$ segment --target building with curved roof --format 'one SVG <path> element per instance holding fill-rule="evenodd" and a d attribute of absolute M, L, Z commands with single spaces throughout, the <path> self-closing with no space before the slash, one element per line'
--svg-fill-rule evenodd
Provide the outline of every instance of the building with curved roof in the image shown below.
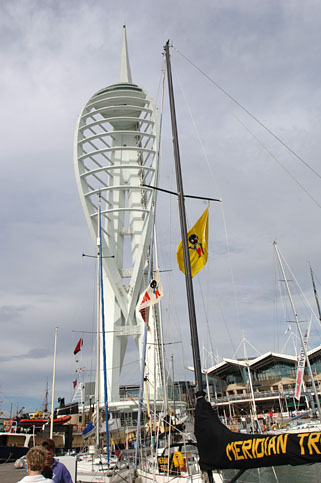
<path fill-rule="evenodd" d="M 209 399 L 216 405 L 221 416 L 230 417 L 237 417 L 251 412 L 253 407 L 253 396 L 255 402 L 256 412 L 264 414 L 272 411 L 280 413 L 287 412 L 291 413 L 300 409 L 306 409 L 314 407 L 311 378 L 306 365 L 303 385 L 300 402 L 294 399 L 297 367 L 297 357 L 273 352 L 268 352 L 255 358 L 243 359 L 234 359 L 224 358 L 222 362 L 204 371 Z M 321 345 L 309 351 L 308 355 L 319 399 L 321 395 Z"/>

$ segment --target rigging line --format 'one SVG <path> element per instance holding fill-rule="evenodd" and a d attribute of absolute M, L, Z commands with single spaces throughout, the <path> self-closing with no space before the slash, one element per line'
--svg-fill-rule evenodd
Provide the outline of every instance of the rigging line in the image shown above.
<path fill-rule="evenodd" d="M 167 316 L 165 322 L 171 333 L 172 325 L 169 321 L 169 314 L 172 309 L 174 323 L 178 332 L 178 336 L 179 340 L 183 340 L 182 334 L 181 325 L 176 304 L 173 301 L 180 299 L 176 295 L 176 285 L 173 280 L 171 271 L 168 271 L 167 280 L 169 291 L 173 295 L 166 304 L 167 306 L 166 310 Z M 179 237 L 177 223 L 173 221 L 173 198 L 169 196 L 169 221 L 168 244 L 171 248 L 170 251 L 175 250 L 174 254 L 171 255 L 170 259 L 176 259 L 176 242 Z M 186 356 L 184 346 L 182 342 L 181 346 L 183 366 L 184 368 L 184 379 L 187 380 L 185 367 L 186 365 Z M 171 163 L 170 180 L 170 186 L 175 186 L 175 172 L 174 163 Z M 162 243 L 159 248 L 161 250 L 162 256 L 165 260 L 168 260 L 168 256 L 165 252 Z M 168 357 L 165 352 L 165 363 L 168 367 Z"/>
<path fill-rule="evenodd" d="M 232 280 L 233 294 L 233 298 L 239 330 L 241 331 L 240 312 L 238 303 L 239 299 L 235 281 L 234 273 L 231 260 L 231 252 L 224 207 L 224 204 L 222 204 L 222 217 L 224 228 L 225 243 L 226 245 L 228 256 L 228 262 L 230 274 Z M 195 118 L 192 114 L 191 108 L 188 102 L 179 76 L 175 70 L 179 85 L 181 91 L 189 112 L 191 120 L 198 138 L 203 154 L 205 160 L 207 164 L 209 172 L 213 181 L 213 185 L 216 185 L 216 182 L 213 170 L 211 165 L 201 136 L 198 128 L 195 121 Z M 232 341 L 231 335 L 227 327 L 224 317 L 223 318 L 230 340 L 233 350 L 235 350 L 235 346 Z M 223 311 L 221 307 L 221 311 L 222 317 L 223 315 Z"/>
<path fill-rule="evenodd" d="M 96 268 L 95 264 L 90 264 L 91 268 L 91 279 L 92 283 L 91 296 L 92 305 L 91 310 L 91 328 L 93 329 L 95 326 L 95 317 L 97 308 L 96 303 L 96 294 L 97 290 L 96 277 Z M 93 370 L 94 362 L 94 355 L 95 337 L 93 332 L 89 344 L 91 356 L 90 359 L 90 369 Z M 81 259 L 84 261 L 84 258 Z M 88 383 L 88 378 L 87 381 Z"/>
<path fill-rule="evenodd" d="M 310 310 L 313 316 L 318 323 L 317 326 L 319 329 L 319 319 L 315 313 L 312 307 L 302 289 L 299 283 L 291 269 L 287 262 L 285 258 L 282 254 L 279 247 L 278 248 L 278 249 L 283 260 L 283 262 L 284 262 L 297 286 L 301 295 L 305 301 L 309 310 Z"/>
<path fill-rule="evenodd" d="M 182 344 L 182 343 L 181 339 L 180 341 L 169 342 L 165 343 L 164 341 L 163 345 L 169 345 Z M 159 345 L 159 343 L 155 343 L 149 342 L 148 345 Z"/>
<path fill-rule="evenodd" d="M 240 123 L 252 136 L 258 143 L 276 162 L 288 175 L 306 194 L 319 208 L 321 208 L 321 204 L 314 198 L 304 186 L 303 184 L 296 179 L 294 175 L 291 174 L 291 173 L 281 162 L 260 140 L 240 119 L 235 116 L 236 118 Z"/>
<path fill-rule="evenodd" d="M 161 97 L 163 97 L 164 88 L 163 87 L 163 82 L 164 74 L 166 70 L 166 59 L 164 55 L 163 63 L 162 66 L 159 80 L 158 85 L 157 92 L 155 98 L 155 104 L 157 105 L 158 100 L 159 96 Z M 162 86 L 162 90 L 161 88 Z M 161 92 L 161 96 L 160 95 Z"/>
<path fill-rule="evenodd" d="M 184 340 L 182 334 L 180 319 L 178 313 L 177 308 L 174 302 L 172 301 L 179 300 L 179 298 L 176 294 L 176 289 L 175 291 L 176 284 L 173 284 L 172 275 L 170 272 L 167 277 L 168 279 L 169 292 L 173 295 L 170 299 L 169 304 L 173 304 L 171 306 L 174 313 L 174 323 L 176 326 L 178 333 L 178 339 L 182 341 Z M 181 343 L 182 357 L 183 363 L 185 368 L 186 362 L 186 357 L 184 347 L 184 343 Z M 167 317 L 167 322 L 171 326 L 173 322 L 169 322 L 169 321 Z M 169 309 L 170 305 L 168 305 L 168 312 L 169 314 Z M 171 343 L 173 344 L 175 341 L 172 340 Z M 168 361 L 167 359 L 167 363 L 168 365 Z M 186 371 L 185 374 L 186 376 Z"/>
<path fill-rule="evenodd" d="M 281 289 L 279 279 L 279 265 L 277 261 L 275 255 L 271 261 L 271 266 L 273 266 L 273 279 L 272 283 L 273 291 L 273 297 L 274 319 L 274 344 L 275 352 L 284 353 L 288 340 L 286 342 L 283 346 L 281 352 L 279 348 L 280 338 L 280 334 L 283 335 L 284 333 L 284 321 L 289 320 L 286 316 L 286 312 L 285 308 L 284 299 L 281 293 Z"/>
<path fill-rule="evenodd" d="M 280 267 L 278 262 L 276 258 L 275 261 L 275 277 L 278 289 L 278 299 L 280 303 L 282 309 L 283 317 L 284 324 L 285 322 L 289 328 L 290 332 L 293 333 L 292 325 L 288 321 L 292 318 L 289 314 L 289 308 L 288 303 L 286 303 L 288 300 L 288 295 L 284 286 L 284 283 L 282 283 L 282 276 Z M 297 357 L 296 349 L 296 346 L 294 346 L 295 352 Z M 287 267 L 289 267 L 288 266 L 285 260 L 283 259 Z M 282 258 L 283 258 L 282 254 L 279 249 L 279 251 Z"/>
<path fill-rule="evenodd" d="M 222 202 L 222 199 L 211 198 L 209 197 L 204 197 L 193 195 L 188 195 L 184 194 L 184 198 L 200 199 L 201 200 L 211 201 Z M 178 193 L 170 190 L 168 190 L 142 183 L 141 186 L 146 187 L 148 187 L 158 191 L 160 191 L 177 196 L 178 196 Z"/>
<path fill-rule="evenodd" d="M 198 277 L 199 288 L 201 296 L 203 308 L 205 316 L 206 323 L 207 329 L 212 355 L 213 359 L 214 357 L 214 351 L 212 339 L 209 324 L 208 315 L 208 311 L 205 305 L 205 301 L 204 299 L 203 292 L 200 281 L 200 277 Z"/>
<path fill-rule="evenodd" d="M 138 360 L 135 360 L 122 365 L 123 366 L 114 366 L 111 368 L 107 368 L 107 371 L 112 371 L 113 369 L 120 368 L 134 364 L 139 363 L 141 362 L 139 358 Z M 96 369 L 82 369 L 82 372 L 96 372 Z"/>
<path fill-rule="evenodd" d="M 317 281 L 319 285 L 321 285 L 320 281 L 317 276 L 315 272 L 313 270 L 314 277 Z"/>
<path fill-rule="evenodd" d="M 262 127 L 283 146 L 300 161 L 318 177 L 321 179 L 321 175 L 316 171 L 300 156 L 274 133 L 245 107 L 230 94 L 213 79 L 198 67 L 179 50 L 172 46 L 173 49 L 179 54 L 198 71 L 227 96 L 231 100 L 239 107 L 245 112 L 255 121 Z"/>
<path fill-rule="evenodd" d="M 230 113 L 243 127 L 257 142 L 276 162 L 288 175 L 306 194 L 319 208 L 321 208 L 321 204 L 314 198 L 304 186 L 303 184 L 298 181 L 295 177 L 267 147 L 263 144 L 260 140 L 246 125 L 236 114 L 234 114 L 232 110 L 225 105 L 226 109 L 228 109 Z"/>
<path fill-rule="evenodd" d="M 140 438 L 141 415 L 144 392 L 144 374 L 146 362 L 147 332 L 147 323 L 143 330 L 143 343 L 141 352 L 142 356 L 139 392 L 139 403 L 137 423 L 136 448 L 135 449 L 135 467 L 137 470 L 138 458 L 138 452 L 140 444 L 139 436 Z M 157 201 L 157 191 L 155 191 L 152 198 L 151 227 L 151 232 L 149 252 L 148 268 L 147 275 L 149 281 L 153 274 L 155 234 L 156 213 Z M 156 164 L 155 169 L 155 184 L 158 184 L 160 158 L 160 145 L 162 130 L 163 104 L 165 80 L 165 68 L 162 73 L 163 84 L 162 85 L 162 92 L 161 111 L 159 129 L 159 137 L 155 159 Z"/>
<path fill-rule="evenodd" d="M 215 302 L 218 307 L 221 314 L 222 319 L 225 326 L 226 332 L 227 330 L 228 337 L 230 341 L 231 346 L 235 354 L 235 346 L 229 327 L 225 318 L 221 303 L 215 293 L 214 294 Z"/>

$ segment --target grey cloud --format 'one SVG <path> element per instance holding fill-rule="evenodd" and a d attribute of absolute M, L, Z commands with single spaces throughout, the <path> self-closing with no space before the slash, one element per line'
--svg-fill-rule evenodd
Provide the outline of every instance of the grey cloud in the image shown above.
<path fill-rule="evenodd" d="M 10 305 L 4 305 L 0 307 L 0 322 L 5 323 L 17 323 L 29 308 L 27 305 L 18 306 Z"/>

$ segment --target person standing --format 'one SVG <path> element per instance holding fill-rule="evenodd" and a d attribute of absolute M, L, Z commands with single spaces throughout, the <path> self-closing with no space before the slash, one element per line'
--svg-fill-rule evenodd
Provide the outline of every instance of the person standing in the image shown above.
<path fill-rule="evenodd" d="M 42 446 L 46 453 L 46 459 L 45 464 L 51 468 L 53 472 L 52 479 L 54 483 L 73 483 L 70 473 L 63 463 L 59 462 L 54 458 L 55 452 L 55 444 L 52 439 L 48 439 L 42 442 Z"/>
<path fill-rule="evenodd" d="M 35 446 L 29 450 L 26 456 L 27 460 L 27 468 L 28 476 L 26 476 L 21 480 L 17 483 L 53 483 L 53 479 L 47 479 L 41 474 L 45 466 L 46 454 L 45 450 L 39 446 Z"/>

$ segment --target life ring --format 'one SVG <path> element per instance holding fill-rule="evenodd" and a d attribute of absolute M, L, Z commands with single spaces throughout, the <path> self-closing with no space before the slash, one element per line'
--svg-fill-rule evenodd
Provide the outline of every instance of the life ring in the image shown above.
<path fill-rule="evenodd" d="M 73 426 L 73 431 L 74 433 L 78 432 L 78 426 L 79 425 L 75 424 Z"/>
<path fill-rule="evenodd" d="M 175 451 L 173 455 L 173 462 L 175 467 L 181 469 L 179 470 L 184 470 L 185 466 L 185 463 L 184 458 L 181 452 L 179 451 Z"/>
<path fill-rule="evenodd" d="M 82 424 L 80 428 L 81 432 L 85 429 L 86 425 L 85 427 L 85 424 Z"/>

